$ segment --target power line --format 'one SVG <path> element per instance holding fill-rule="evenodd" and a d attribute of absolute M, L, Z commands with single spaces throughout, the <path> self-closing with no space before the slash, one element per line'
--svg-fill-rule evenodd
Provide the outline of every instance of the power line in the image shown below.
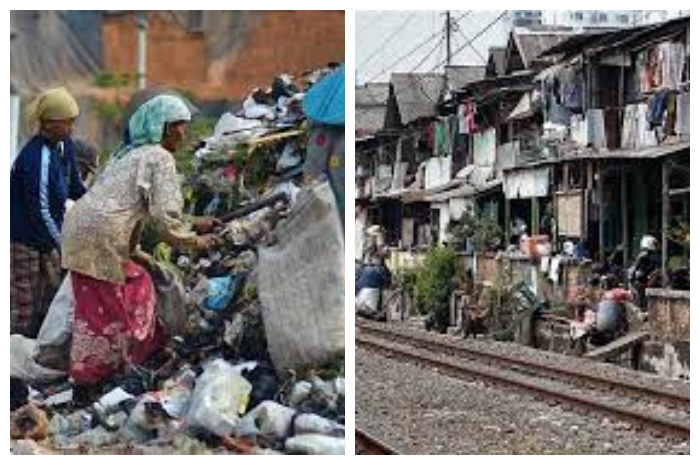
<path fill-rule="evenodd" d="M 456 51 L 454 55 L 458 54 L 475 41 L 482 36 L 496 24 L 502 20 L 507 14 L 507 10 L 503 10 L 501 14 L 475 35 Z M 447 62 L 444 60 L 429 71 L 433 72 L 444 65 Z"/>
<path fill-rule="evenodd" d="M 471 40 L 468 38 L 462 29 L 458 22 L 455 22 L 457 32 L 463 37 L 468 45 L 472 50 L 482 61 L 485 65 L 487 62 L 487 60 L 479 51 L 473 44 L 473 39 Z"/>
<path fill-rule="evenodd" d="M 362 68 L 370 62 L 378 55 L 385 50 L 387 45 L 397 36 L 403 31 L 411 20 L 415 17 L 417 13 L 413 12 L 404 20 L 396 30 L 387 37 L 373 53 L 360 64 L 360 68 Z"/>
<path fill-rule="evenodd" d="M 367 79 L 367 82 L 371 82 L 382 75 L 387 71 L 394 68 L 397 65 L 414 54 L 428 44 L 433 40 L 438 37 L 442 35 L 442 31 L 439 31 L 426 39 L 411 50 L 396 60 L 391 64 L 382 68 L 382 70 L 371 77 L 372 78 Z"/>
<path fill-rule="evenodd" d="M 365 81 L 371 82 L 404 61 L 407 58 L 411 56 L 430 43 L 434 39 L 442 36 L 445 32 L 441 29 L 434 33 L 425 39 L 415 47 L 405 54 L 400 57 L 389 65 L 383 67 L 380 72 L 377 73 L 370 78 Z M 473 11 L 470 10 L 458 17 L 455 21 L 460 21 L 464 18 L 471 14 Z"/>
<path fill-rule="evenodd" d="M 436 45 L 436 46 L 431 49 L 417 65 L 413 67 L 409 73 L 413 73 L 421 67 L 434 53 L 440 49 L 445 39 L 444 35 L 440 40 Z"/>

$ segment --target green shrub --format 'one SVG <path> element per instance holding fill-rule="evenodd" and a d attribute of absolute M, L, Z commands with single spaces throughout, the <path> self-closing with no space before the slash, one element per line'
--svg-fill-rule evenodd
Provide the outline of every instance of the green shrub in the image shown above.
<path fill-rule="evenodd" d="M 475 215 L 469 212 L 465 212 L 458 222 L 450 227 L 449 232 L 457 243 L 471 242 L 478 252 L 483 252 L 497 250 L 502 243 L 503 231 L 498 222 L 489 217 Z"/>
<path fill-rule="evenodd" d="M 430 250 L 424 262 L 417 270 L 415 278 L 415 292 L 418 309 L 421 314 L 430 314 L 443 317 L 449 314 L 449 304 L 454 285 L 457 272 L 457 254 L 454 249 L 447 247 L 440 247 Z"/>

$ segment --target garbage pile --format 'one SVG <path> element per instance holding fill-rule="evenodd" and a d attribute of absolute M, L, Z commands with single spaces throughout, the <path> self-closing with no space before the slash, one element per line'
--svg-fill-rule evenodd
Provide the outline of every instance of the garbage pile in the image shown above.
<path fill-rule="evenodd" d="M 139 254 L 156 287 L 158 317 L 168 342 L 146 364 L 125 366 L 122 373 L 86 400 L 77 394 L 67 375 L 72 325 L 72 302 L 69 278 L 56 296 L 37 341 L 11 336 L 11 433 L 13 453 L 92 453 L 223 454 L 345 454 L 345 430 L 343 256 L 344 242 L 339 209 L 331 187 L 326 180 L 302 180 L 306 129 L 302 89 L 287 74 L 276 78 L 269 91 L 254 90 L 237 113 L 223 114 L 211 136 L 197 147 L 194 168 L 185 181 L 190 214 L 215 217 L 220 246 L 205 254 L 186 253 L 161 243 Z"/>

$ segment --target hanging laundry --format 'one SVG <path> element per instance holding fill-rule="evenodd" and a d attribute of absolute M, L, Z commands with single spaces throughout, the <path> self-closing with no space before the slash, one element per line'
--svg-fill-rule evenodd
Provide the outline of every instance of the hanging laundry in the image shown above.
<path fill-rule="evenodd" d="M 661 82 L 661 87 L 673 90 L 678 90 L 682 81 L 683 71 L 685 59 L 685 49 L 684 44 L 677 42 L 663 42 L 657 46 L 657 53 L 660 66 Z"/>
<path fill-rule="evenodd" d="M 470 102 L 465 103 L 465 122 L 467 131 L 466 134 L 472 134 L 481 133 L 482 129 L 478 121 L 477 108 L 475 103 L 470 101 Z"/>
<path fill-rule="evenodd" d="M 559 82 L 560 104 L 571 110 L 580 110 L 583 106 L 583 76 L 580 71 L 573 67 L 564 67 L 558 75 Z"/>
<path fill-rule="evenodd" d="M 434 121 L 435 135 L 435 139 L 434 150 L 433 154 L 436 156 L 443 156 L 447 154 L 447 149 L 448 139 L 446 119 L 441 119 L 435 122 Z"/>
<path fill-rule="evenodd" d="M 664 116 L 666 112 L 667 108 L 668 97 L 669 91 L 665 89 L 661 89 L 652 99 L 649 108 L 648 118 L 649 128 L 652 129 L 661 126 L 663 123 Z"/>
<path fill-rule="evenodd" d="M 682 136 L 686 135 L 690 136 L 690 129 L 689 125 L 690 121 L 690 93 L 680 93 L 677 98 L 677 111 L 676 126 L 675 130 L 677 134 Z"/>
<path fill-rule="evenodd" d="M 582 147 L 587 147 L 589 143 L 589 135 L 588 126 L 586 121 L 583 115 L 573 115 L 571 118 L 570 128 L 571 134 L 571 138 L 577 146 Z"/>
<path fill-rule="evenodd" d="M 595 149 L 607 148 L 607 143 L 604 112 L 602 109 L 592 109 L 587 112 L 586 119 L 588 126 L 589 135 L 588 136 L 589 142 Z"/>
<path fill-rule="evenodd" d="M 470 133 L 469 131 L 469 127 L 467 119 L 467 110 L 468 108 L 466 104 L 459 104 L 457 112 L 458 132 L 462 135 L 466 135 Z"/>
<path fill-rule="evenodd" d="M 544 81 L 542 90 L 543 94 L 545 115 L 545 120 L 551 123 L 559 125 L 567 125 L 569 122 L 571 117 L 571 113 L 569 109 L 562 105 L 561 101 L 559 82 L 556 77 L 549 77 Z"/>
<path fill-rule="evenodd" d="M 637 149 L 659 145 L 654 130 L 650 130 L 647 120 L 649 108 L 646 103 L 636 104 L 628 105 L 625 109 L 621 142 L 621 147 L 625 149 Z"/>
<path fill-rule="evenodd" d="M 683 43 L 667 41 L 659 44 L 642 53 L 638 57 L 637 61 L 638 87 L 640 92 L 644 93 L 648 93 L 661 88 L 673 90 L 678 90 L 683 80 L 684 69 L 686 60 L 686 48 Z"/>

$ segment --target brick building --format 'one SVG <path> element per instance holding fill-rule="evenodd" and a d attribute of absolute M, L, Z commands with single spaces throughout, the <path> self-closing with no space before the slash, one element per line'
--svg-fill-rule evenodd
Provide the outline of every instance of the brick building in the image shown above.
<path fill-rule="evenodd" d="M 330 62 L 344 62 L 344 11 L 269 11 L 249 12 L 227 11 L 182 11 L 178 12 L 149 12 L 147 65 L 149 84 L 162 84 L 191 91 L 199 98 L 215 98 L 242 99 L 253 87 L 267 85 L 275 75 L 285 72 L 297 74 L 309 69 L 321 67 Z M 102 44 L 103 68 L 111 72 L 134 74 L 136 66 L 137 27 L 133 11 L 107 14 L 102 23 Z"/>

